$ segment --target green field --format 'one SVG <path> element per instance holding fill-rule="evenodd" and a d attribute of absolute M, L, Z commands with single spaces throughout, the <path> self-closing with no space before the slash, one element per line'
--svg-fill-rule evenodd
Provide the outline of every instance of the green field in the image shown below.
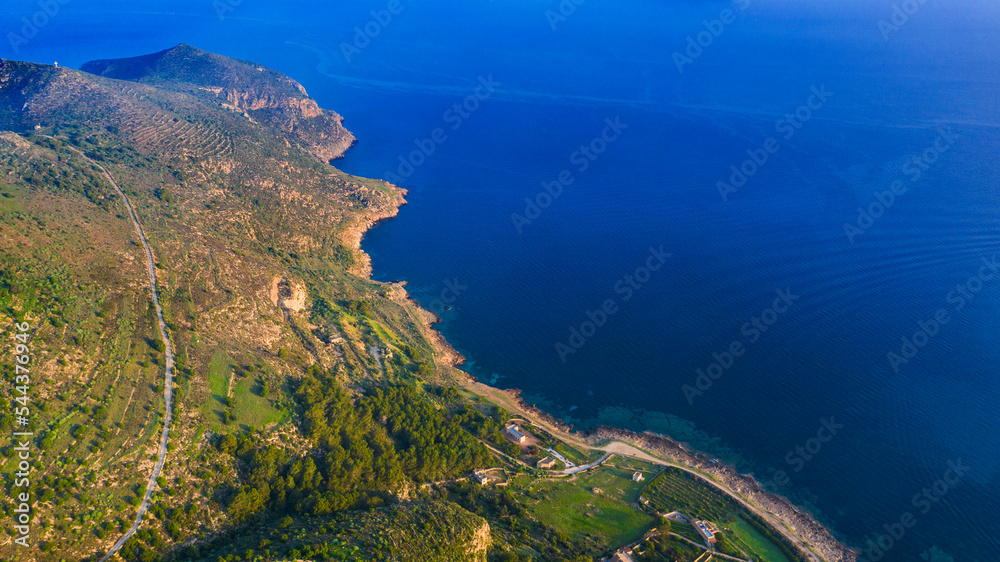
<path fill-rule="evenodd" d="M 790 562 L 788 558 L 771 542 L 740 517 L 736 517 L 725 524 L 726 530 L 725 534 L 734 545 L 740 548 L 755 559 L 764 562 Z"/>
<path fill-rule="evenodd" d="M 259 384 L 254 378 L 245 377 L 234 381 L 233 396 L 235 400 L 235 415 L 238 423 L 254 428 L 261 428 L 271 423 L 282 421 L 283 413 L 274 408 L 269 400 L 259 395 Z"/>
<path fill-rule="evenodd" d="M 564 443 L 560 442 L 555 444 L 553 448 L 561 454 L 567 459 L 572 462 L 579 465 L 586 464 L 599 458 L 603 453 L 597 450 L 592 450 L 588 453 L 585 453 Z"/>
<path fill-rule="evenodd" d="M 692 525 L 676 522 L 671 522 L 671 531 L 700 544 L 704 542 L 704 540 L 697 532 Z"/>
<path fill-rule="evenodd" d="M 285 416 L 281 411 L 273 406 L 271 399 L 260 396 L 260 384 L 257 376 L 233 376 L 234 363 L 230 355 L 222 351 L 217 351 L 211 356 L 207 377 L 209 396 L 202 408 L 204 416 L 216 431 L 224 427 L 260 429 L 269 424 L 282 421 Z M 226 407 L 227 396 L 232 398 L 234 405 L 231 411 L 236 423 L 227 426 L 223 425 L 221 419 Z"/>
<path fill-rule="evenodd" d="M 243 560 L 333 560 L 352 561 L 387 560 L 441 562 L 471 559 L 467 550 L 474 541 L 475 533 L 488 522 L 448 502 L 420 502 L 385 508 L 342 513 L 330 516 L 289 518 L 284 524 L 275 519 L 254 532 L 233 538 L 227 537 L 218 538 L 203 548 L 201 560 L 232 560 L 239 557 Z M 257 549 L 256 554 L 249 556 L 245 553 Z"/>
<path fill-rule="evenodd" d="M 206 419 L 214 426 L 221 426 L 220 417 L 225 408 L 225 401 L 229 391 L 229 381 L 232 371 L 232 361 L 229 355 L 222 351 L 215 351 L 210 360 L 207 376 L 209 391 L 209 397 L 202 409 Z"/>
<path fill-rule="evenodd" d="M 638 539 L 657 522 L 651 515 L 634 508 L 642 484 L 631 481 L 631 471 L 603 468 L 582 475 L 573 480 L 565 479 L 544 480 L 534 484 L 526 494 L 524 500 L 525 506 L 534 517 L 543 523 L 570 534 L 592 535 L 605 544 L 624 544 Z M 599 488 L 602 492 L 594 493 L 593 488 Z"/>
<path fill-rule="evenodd" d="M 687 562 L 692 562 L 704 554 L 704 549 L 696 547 L 676 537 L 671 536 L 661 543 L 666 545 L 678 555 L 680 560 Z M 699 540 L 695 542 L 700 542 L 700 538 Z"/>
<path fill-rule="evenodd" d="M 661 513 L 679 511 L 689 516 L 714 522 L 724 530 L 722 535 L 734 545 L 761 562 L 790 562 L 788 556 L 784 555 L 778 545 L 764 535 L 744 519 L 750 516 L 737 502 L 697 476 L 676 468 L 667 468 L 649 483 L 642 493 L 650 502 L 650 507 Z M 699 541 L 692 527 L 674 524 L 674 532 Z"/>
<path fill-rule="evenodd" d="M 512 457 L 528 457 L 495 431 L 522 410 L 492 391 L 467 399 L 478 388 L 441 356 L 420 312 L 410 306 L 400 286 L 369 280 L 370 264 L 357 247 L 358 236 L 371 224 L 396 214 L 406 192 L 381 181 L 350 178 L 329 166 L 329 154 L 350 136 L 332 113 L 300 121 L 290 137 L 280 110 L 249 114 L 219 106 L 215 84 L 251 107 L 276 102 L 305 117 L 317 108 L 292 81 L 274 77 L 257 65 L 212 56 L 183 45 L 155 57 L 144 72 L 151 80 L 137 91 L 125 82 L 45 65 L 3 61 L 0 120 L 19 129 L 39 122 L 33 134 L 0 133 L 0 330 L 7 361 L 0 361 L 0 430 L 27 423 L 34 436 L 30 485 L 13 486 L 18 465 L 11 449 L 0 473 L 10 493 L 31 492 L 36 529 L 28 551 L 9 539 L 0 545 L 0 560 L 96 560 L 132 525 L 154 467 L 160 434 L 169 436 L 168 453 L 141 528 L 118 553 L 121 560 L 359 560 L 409 562 L 457 560 L 593 560 L 638 539 L 661 522 L 637 501 L 646 483 L 630 480 L 636 469 L 651 481 L 661 468 L 620 456 L 585 474 L 555 479 L 509 461 L 507 486 L 481 486 L 467 478 L 475 469 L 502 466 L 475 438 L 496 436 Z M 677 510 L 738 527 L 722 534 L 763 561 L 798 562 L 781 537 L 696 476 L 668 471 L 649 488 L 657 510 Z M 154 277 L 169 342 L 162 340 L 143 249 L 116 184 L 127 194 L 156 259 Z M 544 440 L 577 465 L 595 461 L 603 452 L 581 444 L 574 448 L 549 435 Z M 664 558 L 692 562 L 700 551 L 679 536 L 663 535 Z M 17 421 L 11 407 L 18 391 L 30 400 L 30 420 Z M 168 342 L 176 360 L 174 387 L 163 387 Z M 193 74 L 210 78 L 211 89 L 176 80 Z M 29 358 L 31 385 L 18 378 L 21 354 Z M 699 539 L 690 525 L 675 525 L 676 533 Z M 18 335 L 30 340 L 29 350 L 16 351 Z M 173 392 L 172 410 L 165 409 L 164 392 Z"/>
<path fill-rule="evenodd" d="M 735 501 L 698 477 L 687 472 L 676 468 L 667 468 L 649 483 L 643 494 L 650 502 L 650 506 L 659 512 L 665 513 L 678 510 L 693 517 L 717 522 L 726 520 L 743 510 Z"/>

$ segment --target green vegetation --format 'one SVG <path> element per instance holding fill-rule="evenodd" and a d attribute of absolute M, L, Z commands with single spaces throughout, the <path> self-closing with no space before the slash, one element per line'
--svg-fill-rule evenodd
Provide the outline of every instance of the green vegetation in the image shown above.
<path fill-rule="evenodd" d="M 804 560 L 782 535 L 771 529 L 757 516 L 747 510 L 735 500 L 694 475 L 680 469 L 671 467 L 666 469 L 650 482 L 641 494 L 649 500 L 649 507 L 660 513 L 679 511 L 695 518 L 711 521 L 722 528 L 725 541 L 719 548 L 735 556 L 741 550 L 768 562 L 798 562 Z M 673 531 L 699 542 L 700 538 L 691 526 L 675 525 Z"/>
<path fill-rule="evenodd" d="M 286 418 L 290 413 L 277 410 L 267 398 L 268 394 L 266 383 L 262 385 L 257 381 L 248 377 L 242 377 L 233 382 L 233 399 L 235 403 L 234 417 L 237 423 L 250 429 L 263 428 L 280 422 Z"/>
<path fill-rule="evenodd" d="M 683 523 L 674 523 L 672 526 L 672 532 L 700 544 L 704 542 L 699 534 L 692 525 Z"/>
<path fill-rule="evenodd" d="M 741 511 L 742 507 L 734 500 L 703 481 L 702 479 L 681 469 L 671 467 L 664 470 L 651 481 L 642 493 L 649 501 L 651 506 L 655 511 L 665 513 L 673 511 L 680 511 L 690 516 L 711 521 L 722 521 Z"/>
<path fill-rule="evenodd" d="M 540 521 L 570 535 L 592 537 L 605 544 L 622 545 L 640 538 L 657 521 L 652 516 L 637 509 L 636 505 L 642 484 L 631 481 L 632 472 L 613 468 L 607 468 L 584 473 L 574 479 L 555 479 L 539 481 L 528 489 L 525 501 L 528 511 Z"/>
<path fill-rule="evenodd" d="M 453 478 L 466 475 L 490 461 L 486 449 L 455 423 L 448 420 L 411 386 L 373 387 L 355 403 L 330 374 L 312 367 L 296 393 L 303 415 L 304 434 L 316 449 L 301 456 L 249 434 L 223 436 L 217 445 L 220 452 L 238 457 L 249 469 L 226 501 L 228 513 L 234 521 L 241 522 L 259 516 L 273 517 L 277 514 L 324 515 L 346 510 L 382 506 L 408 480 L 419 482 Z"/>
<path fill-rule="evenodd" d="M 486 545 L 483 535 L 487 522 L 450 502 L 431 501 L 320 517 L 290 517 L 247 528 L 237 535 L 227 535 L 193 549 L 184 549 L 182 559 L 215 561 L 221 558 L 240 556 L 243 560 L 266 559 L 345 560 L 391 560 L 403 562 L 450 562 L 456 560 L 485 559 Z"/>
<path fill-rule="evenodd" d="M 232 373 L 232 361 L 228 354 L 217 350 L 211 357 L 208 366 L 207 379 L 209 391 L 209 401 L 202 407 L 207 419 L 214 421 L 221 420 L 227 406 L 226 400 L 229 395 L 229 386 Z"/>
<path fill-rule="evenodd" d="M 726 523 L 726 528 L 732 544 L 754 558 L 771 562 L 790 562 L 788 558 L 781 549 L 765 536 L 758 532 L 754 526 L 746 521 L 741 517 L 737 517 Z"/>
<path fill-rule="evenodd" d="M 671 562 L 680 561 L 691 562 L 703 555 L 705 551 L 679 538 L 668 535 L 659 535 L 650 540 L 646 540 L 641 543 L 640 549 L 644 554 L 635 558 L 637 562 Z"/>

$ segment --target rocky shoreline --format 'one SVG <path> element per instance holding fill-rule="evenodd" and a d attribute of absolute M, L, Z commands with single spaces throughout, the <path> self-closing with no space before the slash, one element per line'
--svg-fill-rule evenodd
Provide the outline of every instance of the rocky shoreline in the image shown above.
<path fill-rule="evenodd" d="M 733 467 L 711 461 L 710 456 L 689 450 L 681 444 L 668 437 L 650 432 L 640 434 L 624 430 L 602 426 L 590 433 L 589 438 L 599 441 L 612 440 L 625 442 L 675 462 L 711 475 L 719 482 L 752 504 L 774 516 L 785 524 L 827 562 L 855 562 L 858 552 L 842 544 L 820 523 L 807 512 L 799 509 L 784 497 L 764 490 L 751 475 L 738 473 Z"/>
<path fill-rule="evenodd" d="M 651 432 L 638 433 L 617 428 L 601 426 L 586 434 L 574 431 L 572 427 L 533 405 L 527 404 L 522 400 L 518 389 L 505 390 L 497 389 L 476 381 L 464 371 L 459 371 L 467 379 L 467 387 L 475 393 L 489 397 L 501 394 L 529 418 L 561 433 L 594 446 L 607 441 L 623 442 L 662 458 L 710 475 L 721 485 L 761 510 L 767 512 L 785 525 L 814 552 L 826 562 L 856 562 L 859 552 L 839 542 L 830 531 L 807 512 L 798 508 L 785 497 L 764 490 L 750 474 L 741 474 L 733 467 L 718 463 L 713 463 L 710 455 L 689 449 L 682 444 L 668 437 Z"/>
<path fill-rule="evenodd" d="M 660 457 L 711 475 L 724 487 L 756 507 L 782 522 L 812 551 L 810 555 L 815 559 L 815 552 L 826 562 L 855 562 L 859 552 L 842 544 L 820 523 L 808 513 L 798 508 L 782 496 L 768 492 L 750 475 L 739 473 L 735 468 L 713 461 L 709 455 L 689 450 L 680 443 L 668 437 L 650 432 L 638 433 L 611 427 L 601 426 L 587 434 L 575 433 L 574 428 L 533 405 L 523 402 L 518 389 L 499 389 L 482 383 L 458 368 L 466 359 L 447 342 L 443 336 L 433 325 L 441 321 L 436 314 L 423 308 L 405 291 L 405 283 L 390 283 L 392 298 L 410 308 L 421 323 L 424 334 L 434 348 L 438 367 L 444 367 L 465 388 L 474 394 L 495 399 L 499 397 L 525 415 L 560 433 L 591 445 L 604 441 L 618 441 L 627 443 Z M 405 202 L 406 191 L 394 186 L 399 196 L 396 207 L 376 213 L 350 231 L 347 245 L 363 256 L 363 262 L 355 273 L 371 278 L 371 259 L 359 247 L 364 233 L 378 222 L 394 216 Z"/>

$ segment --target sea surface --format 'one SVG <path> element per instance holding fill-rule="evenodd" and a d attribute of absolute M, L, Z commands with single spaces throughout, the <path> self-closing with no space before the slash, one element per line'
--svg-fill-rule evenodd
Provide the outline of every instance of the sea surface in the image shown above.
<path fill-rule="evenodd" d="M 871 561 L 1000 561 L 1000 265 L 1000 3 L 974 0 L 792 2 L 785 0 L 691 1 L 356 1 L 345 3 L 239 1 L 67 2 L 25 43 L 9 41 L 40 8 L 36 2 L 15 0 L 0 7 L 0 56 L 77 67 L 87 60 L 153 53 L 181 42 L 276 68 L 301 81 L 322 106 L 338 111 L 360 141 L 335 165 L 353 174 L 390 179 L 409 190 L 408 205 L 363 240 L 378 280 L 404 279 L 423 306 L 441 312 L 443 333 L 468 359 L 467 370 L 481 380 L 513 389 L 582 429 L 604 424 L 667 434 L 727 460 L 808 508 Z"/>

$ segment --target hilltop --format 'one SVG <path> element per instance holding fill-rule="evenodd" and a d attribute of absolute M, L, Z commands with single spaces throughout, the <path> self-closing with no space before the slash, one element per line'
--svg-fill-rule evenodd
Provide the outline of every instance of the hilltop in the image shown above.
<path fill-rule="evenodd" d="M 82 71 L 102 76 L 194 92 L 200 90 L 211 92 L 222 102 L 222 106 L 284 132 L 292 139 L 300 142 L 317 157 L 329 161 L 340 157 L 354 142 L 354 136 L 342 126 L 342 118 L 334 112 L 320 108 L 299 83 L 278 72 L 250 62 L 225 57 L 182 44 L 155 54 L 131 58 L 88 62 L 81 67 Z"/>

